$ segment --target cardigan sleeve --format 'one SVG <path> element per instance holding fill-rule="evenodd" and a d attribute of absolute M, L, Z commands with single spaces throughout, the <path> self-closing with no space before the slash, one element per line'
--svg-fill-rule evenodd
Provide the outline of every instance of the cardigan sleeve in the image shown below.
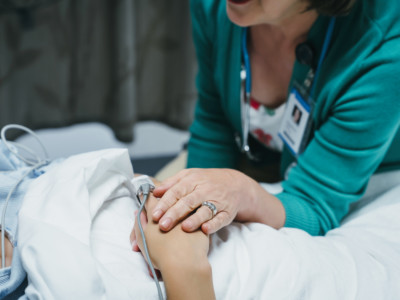
<path fill-rule="evenodd" d="M 313 137 L 305 152 L 299 157 L 297 166 L 290 171 L 288 179 L 283 183 L 284 191 L 276 196 L 283 202 L 286 213 L 286 227 L 294 227 L 303 229 L 313 235 L 323 234 L 330 229 L 338 226 L 340 221 L 348 211 L 350 203 L 357 201 L 363 194 L 369 179 L 382 161 L 400 126 L 400 54 L 398 50 L 400 46 L 400 37 L 382 43 L 356 67 L 350 68 L 352 72 L 344 74 L 335 74 L 343 79 L 339 84 L 337 79 L 333 84 L 326 82 L 324 98 L 335 97 L 329 108 L 325 107 L 319 109 L 326 112 L 325 120 L 316 128 Z M 323 103 L 330 103 L 328 99 Z"/>
<path fill-rule="evenodd" d="M 198 167 L 205 168 L 209 167 L 218 168 L 234 168 L 236 161 L 238 152 L 234 143 L 234 132 L 223 110 L 221 97 L 216 86 L 215 77 L 215 69 L 216 67 L 214 47 L 217 47 L 218 41 L 215 41 L 216 16 L 220 5 L 215 1 L 191 0 L 191 11 L 194 41 L 198 62 L 199 69 L 196 81 L 198 93 L 198 100 L 196 104 L 194 121 L 190 129 L 191 136 L 189 141 L 188 150 L 188 167 Z"/>

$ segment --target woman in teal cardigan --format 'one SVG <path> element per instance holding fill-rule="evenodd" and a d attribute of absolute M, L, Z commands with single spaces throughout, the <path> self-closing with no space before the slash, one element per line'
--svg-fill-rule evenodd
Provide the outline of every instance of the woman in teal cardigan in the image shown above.
<path fill-rule="evenodd" d="M 348 213 L 350 205 L 361 198 L 372 175 L 377 172 L 400 169 L 400 17 L 400 2 L 396 0 L 275 1 L 269 0 L 192 0 L 191 5 L 194 39 L 199 65 L 197 84 L 199 95 L 188 148 L 188 168 L 168 179 L 154 191 L 154 195 L 161 198 L 152 215 L 162 230 L 167 231 L 183 220 L 181 227 L 188 233 L 200 228 L 209 235 L 234 220 L 264 223 L 278 229 L 284 226 L 302 229 L 313 235 L 321 235 L 338 226 L 342 218 Z M 269 194 L 257 181 L 272 181 L 281 180 L 283 191 L 277 194 Z M 301 110 L 304 121 L 299 129 L 289 118 L 295 107 Z M 247 71 L 246 80 L 241 81 L 243 70 Z M 263 176 L 255 176 L 254 169 Z"/>

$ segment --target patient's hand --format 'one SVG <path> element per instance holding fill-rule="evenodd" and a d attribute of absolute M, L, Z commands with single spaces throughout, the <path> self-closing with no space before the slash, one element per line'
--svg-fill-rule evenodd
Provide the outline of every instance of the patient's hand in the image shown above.
<path fill-rule="evenodd" d="M 147 220 L 152 220 L 151 216 L 157 201 L 155 197 L 151 195 L 146 204 L 146 213 L 142 213 L 140 217 L 146 238 L 149 251 L 149 255 L 154 267 L 160 270 L 163 277 L 166 288 L 168 299 L 215 299 L 214 291 L 213 287 L 211 267 L 208 261 L 207 256 L 209 248 L 209 238 L 200 230 L 191 233 L 187 233 L 182 230 L 181 226 L 177 226 L 168 232 L 164 232 L 160 230 L 158 224 L 153 221 L 148 222 Z M 137 241 L 137 245 L 133 246 L 134 250 L 143 249 L 143 243 L 137 223 L 135 227 L 131 234 L 131 241 Z"/>

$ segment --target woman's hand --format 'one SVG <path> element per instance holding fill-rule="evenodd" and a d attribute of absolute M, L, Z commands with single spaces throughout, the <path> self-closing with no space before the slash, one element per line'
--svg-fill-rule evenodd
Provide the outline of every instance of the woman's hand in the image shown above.
<path fill-rule="evenodd" d="M 155 207 L 152 216 L 152 220 L 159 223 L 160 228 L 164 231 L 170 230 L 182 220 L 182 229 L 187 232 L 193 232 L 200 227 L 204 233 L 210 234 L 231 223 L 235 218 L 239 221 L 250 221 L 263 223 L 276 228 L 283 227 L 285 220 L 285 213 L 281 202 L 275 197 L 269 194 L 255 181 L 241 172 L 229 169 L 186 169 L 173 176 L 165 181 L 153 191 L 154 196 L 161 198 Z M 205 201 L 213 203 L 217 209 L 217 213 L 213 218 L 211 209 L 201 204 Z"/>

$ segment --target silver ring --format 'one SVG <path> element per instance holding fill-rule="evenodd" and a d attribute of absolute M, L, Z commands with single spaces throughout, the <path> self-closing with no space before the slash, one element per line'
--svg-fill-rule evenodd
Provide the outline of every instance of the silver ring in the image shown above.
<path fill-rule="evenodd" d="M 215 205 L 213 203 L 206 201 L 205 200 L 202 204 L 202 206 L 206 206 L 211 210 L 212 214 L 212 218 L 214 218 L 214 217 L 217 213 L 217 209 Z"/>

